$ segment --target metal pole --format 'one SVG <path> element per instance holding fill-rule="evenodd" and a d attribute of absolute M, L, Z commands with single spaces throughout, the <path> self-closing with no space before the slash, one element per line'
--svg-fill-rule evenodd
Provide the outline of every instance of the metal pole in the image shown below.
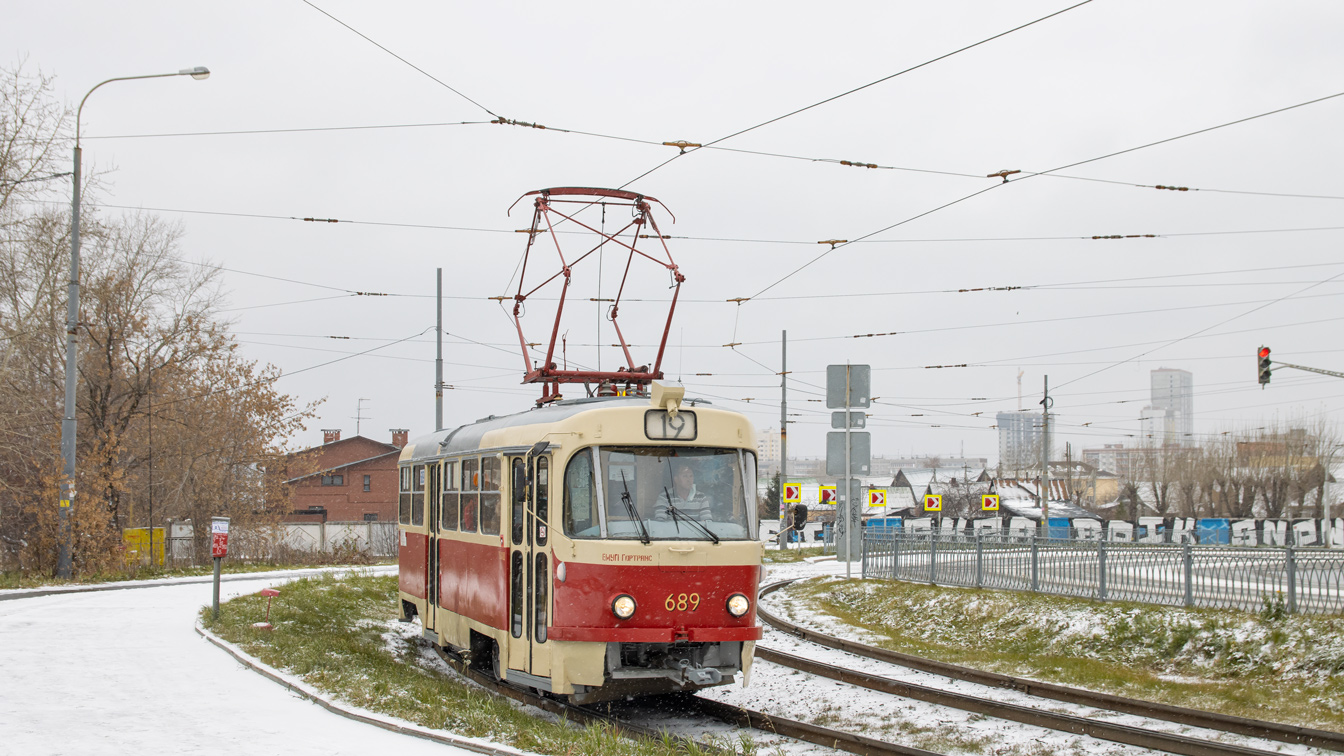
<path fill-rule="evenodd" d="M 1103 533 L 1103 537 L 1098 542 L 1099 598 L 1101 600 L 1107 600 L 1108 596 L 1107 575 L 1107 557 L 1106 540 Z"/>
<path fill-rule="evenodd" d="M 981 532 L 977 530 L 975 533 L 976 559 L 976 578 L 975 587 L 979 588 L 983 587 L 983 541 Z"/>
<path fill-rule="evenodd" d="M 1031 534 L 1031 590 L 1034 591 L 1039 591 L 1039 538 L 1037 534 Z"/>
<path fill-rule="evenodd" d="M 443 352 L 442 335 L 443 331 L 442 268 L 437 268 L 436 272 L 437 288 L 437 328 L 436 335 L 437 339 L 435 395 L 435 430 L 440 430 L 444 427 L 443 420 Z"/>
<path fill-rule="evenodd" d="M 153 372 L 152 355 L 147 356 L 148 378 L 148 391 L 147 395 L 148 405 L 148 445 L 149 449 L 148 468 L 148 520 L 147 525 L 149 533 L 149 562 L 151 567 L 155 566 L 154 551 L 153 496 L 153 408 L 152 404 L 153 394 Z"/>
<path fill-rule="evenodd" d="M 213 557 L 213 598 L 212 605 L 213 619 L 217 620 L 219 616 L 219 599 L 221 575 L 221 569 L 222 557 Z"/>
<path fill-rule="evenodd" d="M 168 77 L 188 75 L 195 79 L 207 79 L 210 73 L 205 67 L 195 67 L 174 73 L 112 78 L 99 83 L 87 92 L 77 108 L 75 145 L 73 159 L 72 184 L 71 255 L 70 279 L 68 284 L 67 333 L 65 379 L 65 398 L 61 430 L 61 450 L 63 462 L 63 472 L 60 484 L 57 571 L 57 577 L 67 579 L 72 576 L 71 535 L 69 512 L 75 495 L 76 443 L 75 396 L 76 392 L 79 306 L 81 172 L 80 122 L 84 104 L 92 93 L 105 84 L 117 81 Z"/>
<path fill-rule="evenodd" d="M 852 548 L 854 537 L 852 531 L 855 519 L 851 516 L 854 504 L 851 494 L 852 490 L 849 477 L 851 469 L 850 398 L 850 366 L 847 361 L 846 368 L 846 378 L 844 410 L 845 414 L 845 467 L 843 480 L 845 497 L 845 544 L 846 578 L 851 577 Z"/>
<path fill-rule="evenodd" d="M 788 506 L 784 502 L 783 498 L 784 486 L 788 483 L 787 462 L 787 351 L 787 330 L 782 330 L 781 335 L 781 401 L 780 424 L 780 458 L 779 479 L 780 509 L 779 546 L 784 549 L 787 545 L 786 534 L 786 527 Z"/>
<path fill-rule="evenodd" d="M 1324 530 L 1323 542 L 1326 549 L 1332 548 L 1332 523 L 1330 517 L 1330 470 L 1334 454 L 1337 449 L 1332 447 L 1326 461 L 1322 486 L 1322 499 Z"/>
<path fill-rule="evenodd" d="M 1050 477 L 1048 468 L 1050 447 L 1049 430 L 1049 412 L 1051 404 L 1048 387 L 1048 376 L 1044 378 L 1044 397 L 1041 403 L 1043 408 L 1042 461 L 1041 488 L 1041 496 L 1042 520 L 1047 538 L 1050 534 L 1049 525 L 1049 495 Z"/>
<path fill-rule="evenodd" d="M 1294 546 L 1290 545 L 1286 549 L 1287 596 L 1287 609 L 1288 613 L 1293 614 L 1297 613 L 1296 565 L 1295 551 Z"/>
<path fill-rule="evenodd" d="M 81 156 L 77 133 L 72 176 L 73 189 L 71 231 L 71 263 L 68 293 L 64 412 L 61 427 L 61 448 L 63 463 L 63 474 L 60 487 L 59 514 L 59 541 L 57 567 L 57 577 L 68 579 L 72 576 L 70 508 L 76 494 L 74 486 L 76 467 L 76 429 L 75 406 L 78 336 L 80 246 Z"/>
<path fill-rule="evenodd" d="M 1184 606 L 1189 607 L 1194 605 L 1193 596 L 1193 555 L 1191 543 L 1187 542 L 1182 545 L 1183 553 L 1184 583 Z"/>

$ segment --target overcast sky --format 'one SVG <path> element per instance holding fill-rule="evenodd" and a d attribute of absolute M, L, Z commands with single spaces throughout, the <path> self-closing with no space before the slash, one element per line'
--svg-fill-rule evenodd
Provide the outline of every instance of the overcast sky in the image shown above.
<path fill-rule="evenodd" d="M 1263 343 L 1280 361 L 1344 369 L 1339 340 L 1344 289 L 1344 96 L 1044 175 L 1031 175 L 1344 92 L 1344 6 L 1336 2 L 1093 2 L 719 144 L 690 152 L 628 187 L 659 199 L 675 214 L 657 216 L 685 278 L 664 369 L 692 394 L 748 413 L 759 428 L 778 427 L 780 334 L 788 330 L 792 452 L 824 454 L 825 406 L 817 402 L 828 363 L 870 363 L 879 400 L 870 423 L 874 453 L 998 456 L 994 413 L 1038 402 L 1048 374 L 1059 416 L 1058 438 L 1076 449 L 1101 443 L 1135 443 L 1152 369 L 1170 366 L 1194 373 L 1196 434 L 1340 416 L 1340 380 L 1282 368 L 1262 391 L 1255 382 L 1254 352 Z M 283 378 L 279 385 L 302 400 L 326 399 L 296 447 L 321 443 L 321 428 L 353 432 L 363 397 L 362 435 L 386 440 L 389 428 L 434 429 L 434 268 L 443 267 L 447 426 L 532 407 L 536 387 L 520 386 L 522 356 L 507 312 L 487 297 L 512 294 L 531 210 L 523 193 L 549 186 L 621 186 L 677 154 L 676 148 L 641 142 L 712 141 L 902 71 L 1071 6 L 1070 2 L 618 3 L 3 2 L 0 48 L 8 65 L 56 76 L 56 91 L 72 106 L 99 80 L 207 65 L 211 78 L 119 82 L 100 89 L 85 105 L 85 164 L 110 170 L 104 204 L 150 209 L 182 225 L 184 255 L 223 267 L 230 316 L 245 353 L 290 373 L 366 350 L 376 351 Z M 595 366 L 595 343 L 615 342 L 596 305 L 597 266 L 577 267 L 564 329 L 569 360 Z M 645 269 L 627 291 L 622 326 L 641 364 L 652 359 L 669 293 L 665 274 Z M 523 324 L 534 342 L 550 331 L 545 301 L 532 302 Z M 625 258 L 603 253 L 603 297 L 610 297 Z M 865 237 L 803 267 L 830 247 L 816 241 Z M 486 124 L 492 113 L 549 129 Z M 1156 234 L 1155 238 L 1093 240 L 1092 235 Z M 618 365 L 619 350 L 602 349 L 602 367 Z M 985 174 L 1020 169 L 1007 185 Z"/>

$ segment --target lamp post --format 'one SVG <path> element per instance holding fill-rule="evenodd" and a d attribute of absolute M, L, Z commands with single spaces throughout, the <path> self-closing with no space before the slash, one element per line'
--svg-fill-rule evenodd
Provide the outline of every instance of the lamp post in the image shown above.
<path fill-rule="evenodd" d="M 80 121 L 84 104 L 92 93 L 105 84 L 118 81 L 183 76 L 190 76 L 194 79 L 203 80 L 209 77 L 210 71 L 202 65 L 172 73 L 112 78 L 97 84 L 81 99 L 77 112 L 72 184 L 73 188 L 71 234 L 71 271 L 68 286 L 68 299 L 64 411 L 61 429 L 61 449 L 63 461 L 63 473 L 60 486 L 59 515 L 59 540 L 57 577 L 69 579 L 72 575 L 71 540 L 69 517 L 71 502 L 75 498 L 76 442 L 75 407 L 79 318 L 79 292 L 81 172 Z"/>

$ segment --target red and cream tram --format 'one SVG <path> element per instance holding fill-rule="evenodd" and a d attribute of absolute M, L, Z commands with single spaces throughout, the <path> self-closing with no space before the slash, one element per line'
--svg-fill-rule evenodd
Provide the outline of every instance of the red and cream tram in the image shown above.
<path fill-rule="evenodd" d="M 755 615 L 762 549 L 757 536 L 755 435 L 745 416 L 683 397 L 683 388 L 654 383 L 645 395 L 552 401 L 527 412 L 480 421 L 420 438 L 405 447 L 400 458 L 399 596 L 403 620 L 418 617 L 427 639 L 470 656 L 474 665 L 511 682 L 587 702 L 629 695 L 691 690 L 728 683 L 750 671 L 755 641 L 762 637 Z"/>

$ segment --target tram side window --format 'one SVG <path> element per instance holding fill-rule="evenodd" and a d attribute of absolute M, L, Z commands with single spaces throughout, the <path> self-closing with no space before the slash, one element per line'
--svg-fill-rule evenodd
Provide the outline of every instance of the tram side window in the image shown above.
<path fill-rule="evenodd" d="M 411 471 L 411 467 L 402 467 L 399 472 L 400 483 L 399 488 L 400 493 L 399 498 L 399 516 L 398 520 L 401 525 L 409 525 L 411 512 L 411 493 L 410 489 Z"/>
<path fill-rule="evenodd" d="M 411 520 L 411 526 L 422 526 L 424 522 L 424 501 L 425 495 L 424 491 L 426 480 L 426 466 L 418 465 L 412 468 Z"/>
<path fill-rule="evenodd" d="M 479 487 L 479 459 L 464 459 L 461 464 L 462 469 L 461 484 L 461 532 L 474 532 L 478 531 Z"/>
<path fill-rule="evenodd" d="M 535 505 L 537 521 L 536 543 L 540 546 L 545 546 L 547 542 L 549 516 L 548 505 L 548 481 L 549 461 L 547 457 L 541 457 L 536 460 L 535 491 Z"/>
<path fill-rule="evenodd" d="M 548 593 L 549 581 L 548 556 L 544 553 L 535 555 L 535 590 L 534 625 L 533 636 L 538 643 L 545 642 L 547 638 L 547 611 L 549 598 Z"/>
<path fill-rule="evenodd" d="M 577 453 L 569 462 L 565 471 L 562 508 L 565 534 L 581 538 L 595 538 L 599 536 L 599 525 L 595 497 L 592 457 L 590 450 L 584 449 Z"/>
<path fill-rule="evenodd" d="M 460 496 L 457 492 L 458 484 L 456 462 L 445 462 L 443 468 L 444 491 L 441 496 L 441 516 L 440 529 L 446 531 L 454 531 L 458 529 Z"/>
<path fill-rule="evenodd" d="M 496 535 L 500 533 L 501 519 L 500 505 L 501 461 L 498 457 L 488 457 L 481 460 L 480 522 L 482 534 Z"/>
<path fill-rule="evenodd" d="M 513 458 L 512 462 L 511 493 L 511 534 L 512 544 L 521 545 L 526 526 L 524 511 L 526 500 L 526 485 L 519 485 L 525 474 L 526 463 L 523 458 Z"/>

